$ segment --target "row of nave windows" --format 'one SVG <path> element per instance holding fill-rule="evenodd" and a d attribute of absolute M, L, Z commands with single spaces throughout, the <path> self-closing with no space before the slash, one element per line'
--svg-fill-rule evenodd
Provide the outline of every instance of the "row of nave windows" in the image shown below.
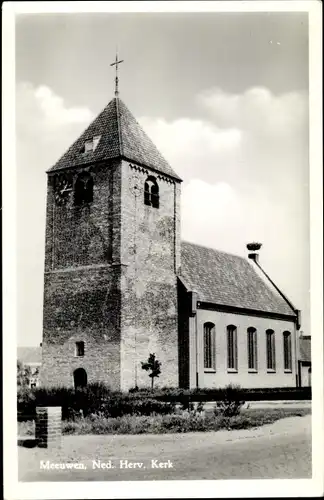
<path fill-rule="evenodd" d="M 214 323 L 204 323 L 204 368 L 216 370 L 216 332 Z M 237 329 L 236 325 L 229 325 L 227 328 L 227 370 L 238 371 Z M 257 371 L 258 367 L 258 342 L 257 331 L 254 327 L 247 328 L 247 340 L 248 366 L 249 370 Z M 267 370 L 272 371 L 276 371 L 275 331 L 269 329 L 266 332 L 266 348 Z M 292 371 L 291 333 L 286 330 L 283 334 L 284 366 L 284 370 L 288 371 Z"/>

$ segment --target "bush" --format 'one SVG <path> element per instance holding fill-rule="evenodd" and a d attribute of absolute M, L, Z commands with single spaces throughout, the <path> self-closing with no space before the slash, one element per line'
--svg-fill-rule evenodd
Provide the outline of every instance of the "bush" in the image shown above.
<path fill-rule="evenodd" d="M 176 402 L 166 402 L 152 398 L 144 398 L 139 394 L 123 394 L 119 392 L 113 392 L 107 387 L 102 384 L 89 384 L 86 388 L 79 390 L 61 387 L 49 388 L 35 388 L 37 389 L 21 388 L 18 392 L 18 421 L 35 419 L 36 410 L 36 406 L 62 406 L 62 420 L 75 420 L 81 416 L 86 417 L 92 414 L 99 414 L 105 417 L 120 417 L 124 415 L 134 415 L 169 414 L 175 412 Z"/>
<path fill-rule="evenodd" d="M 36 411 L 36 399 L 34 394 L 32 390 L 27 386 L 22 386 L 18 388 L 17 395 L 17 421 L 22 422 L 35 419 Z"/>
<path fill-rule="evenodd" d="M 233 385 L 231 384 L 222 389 L 221 398 L 220 400 L 216 402 L 214 410 L 215 415 L 220 415 L 226 417 L 234 417 L 240 414 L 241 409 L 245 402 L 246 401 L 241 400 L 241 395 L 242 391 L 239 385 Z"/>

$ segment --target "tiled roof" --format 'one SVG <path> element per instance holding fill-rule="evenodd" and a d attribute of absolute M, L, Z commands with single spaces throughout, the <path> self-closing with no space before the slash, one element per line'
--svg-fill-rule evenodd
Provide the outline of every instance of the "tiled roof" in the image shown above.
<path fill-rule="evenodd" d="M 223 305 L 259 311 L 268 312 L 291 316 L 295 314 L 288 304 L 272 286 L 259 276 L 250 262 L 245 258 L 186 242 L 181 242 L 181 272 L 180 276 L 187 289 L 197 292 L 199 300 L 219 305 Z"/>
<path fill-rule="evenodd" d="M 123 102 L 118 98 L 113 98 L 104 109 L 82 134 L 58 161 L 54 166 L 49 169 L 49 172 L 100 161 L 123 157 L 130 161 L 141 164 L 180 180 L 180 179 L 167 162 L 147 135 Z M 94 151 L 83 153 L 86 140 L 90 140 L 95 136 L 101 136 L 100 140 Z"/>
<path fill-rule="evenodd" d="M 34 346 L 29 346 L 27 347 L 17 347 L 17 359 L 23 363 L 26 364 L 34 363 L 38 363 L 41 364 L 42 358 L 42 348 L 37 346 L 33 347 Z"/>
<path fill-rule="evenodd" d="M 299 339 L 299 360 L 306 362 L 310 362 L 311 360 L 311 336 L 300 336 Z"/>

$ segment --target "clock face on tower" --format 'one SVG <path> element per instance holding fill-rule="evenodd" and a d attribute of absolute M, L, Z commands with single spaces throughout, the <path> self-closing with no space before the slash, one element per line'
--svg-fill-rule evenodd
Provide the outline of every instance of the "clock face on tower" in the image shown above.
<path fill-rule="evenodd" d="M 56 178 L 55 183 L 55 188 L 54 193 L 56 204 L 61 205 L 65 205 L 68 200 L 72 191 L 72 180 L 69 176 L 65 175 L 61 175 Z"/>

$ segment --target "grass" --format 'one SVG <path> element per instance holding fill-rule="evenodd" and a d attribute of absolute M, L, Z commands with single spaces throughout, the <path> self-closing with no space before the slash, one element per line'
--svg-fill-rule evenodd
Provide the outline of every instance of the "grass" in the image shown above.
<path fill-rule="evenodd" d="M 132 434 L 155 434 L 217 431 L 221 429 L 228 429 L 228 430 L 253 428 L 269 424 L 283 418 L 297 416 L 303 416 L 311 413 L 311 408 L 269 408 L 267 409 L 254 409 L 242 410 L 240 414 L 234 417 L 229 417 L 210 415 L 201 413 L 187 412 L 176 414 L 143 416 L 127 415 L 115 418 L 108 418 L 94 415 L 73 421 L 63 421 L 62 426 L 63 434 L 77 435 Z M 34 435 L 34 422 L 18 422 L 18 434 L 21 436 L 30 436 Z"/>

